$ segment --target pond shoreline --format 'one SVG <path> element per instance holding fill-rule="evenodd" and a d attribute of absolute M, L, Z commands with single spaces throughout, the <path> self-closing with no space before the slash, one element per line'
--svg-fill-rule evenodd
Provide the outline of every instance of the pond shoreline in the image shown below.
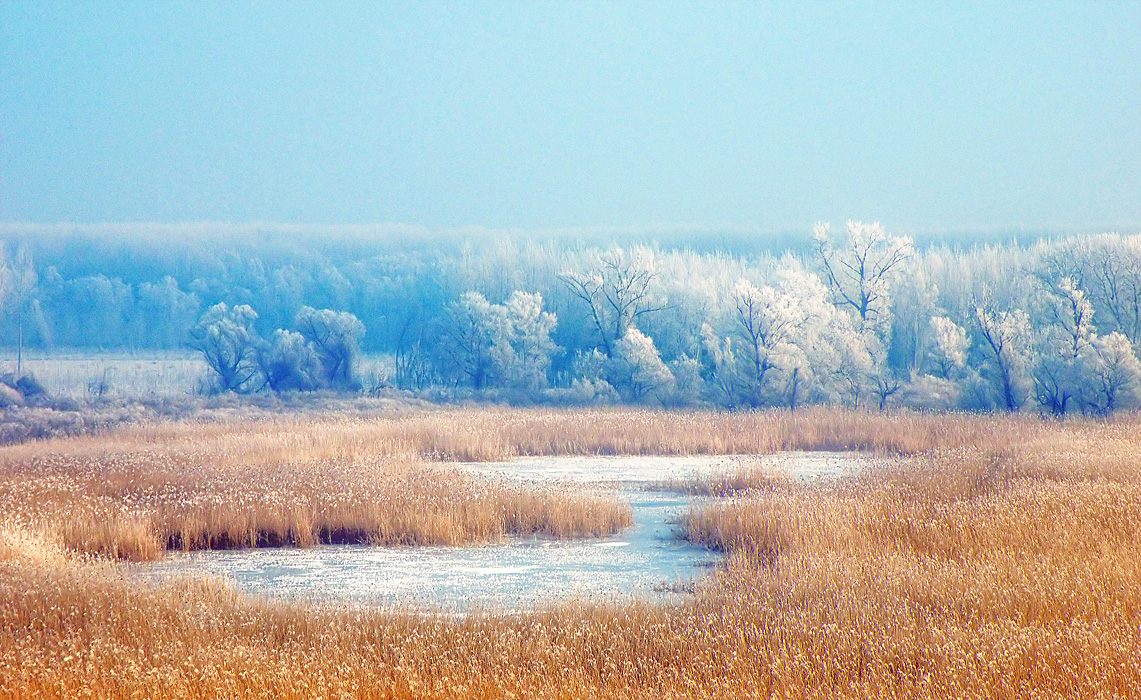
<path fill-rule="evenodd" d="M 572 597 L 606 600 L 634 597 L 665 603 L 681 601 L 703 574 L 723 560 L 723 554 L 686 541 L 678 531 L 679 520 L 691 506 L 718 500 L 710 497 L 675 493 L 662 487 L 663 483 L 723 473 L 736 468 L 762 466 L 780 477 L 804 481 L 839 476 L 857 469 L 860 458 L 849 453 L 786 453 L 781 455 L 712 457 L 534 457 L 495 463 L 462 463 L 455 466 L 495 479 L 572 486 L 618 494 L 631 504 L 634 524 L 620 533 L 603 538 L 561 539 L 542 537 L 509 537 L 502 542 L 462 546 L 376 547 L 350 544 L 292 548 L 199 551 L 171 554 L 158 562 L 130 565 L 133 574 L 150 579 L 203 574 L 223 577 L 245 593 L 290 599 L 458 611 L 477 608 L 530 609 L 547 602 Z"/>

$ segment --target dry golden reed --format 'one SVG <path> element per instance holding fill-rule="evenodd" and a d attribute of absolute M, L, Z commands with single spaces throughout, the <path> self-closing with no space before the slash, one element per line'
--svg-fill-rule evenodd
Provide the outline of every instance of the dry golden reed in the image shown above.
<path fill-rule="evenodd" d="M 671 478 L 663 481 L 647 484 L 647 490 L 664 491 L 691 495 L 724 498 L 732 497 L 750 493 L 767 492 L 779 489 L 788 489 L 793 487 L 792 480 L 788 475 L 781 472 L 778 466 L 751 464 L 744 464 L 732 468 L 716 470 L 710 473 Z"/>
<path fill-rule="evenodd" d="M 122 559 L 143 560 L 159 557 L 168 549 L 198 549 L 364 542 L 381 545 L 462 544 L 498 540 L 506 535 L 595 536 L 613 533 L 630 523 L 629 506 L 610 497 L 494 481 L 450 466 L 426 464 L 414 444 L 399 435 L 399 425 L 373 422 L 280 420 L 128 428 L 111 435 L 33 443 L 0 449 L 0 512 L 8 513 L 8 521 L 39 531 L 71 550 Z"/>
<path fill-rule="evenodd" d="M 249 599 L 212 578 L 146 586 L 123 575 L 117 564 L 70 555 L 49 532 L 30 527 L 29 515 L 11 516 L 0 528 L 0 698 L 769 698 L 1127 698 L 1141 695 L 1141 420 L 1042 422 L 1032 418 L 850 414 L 825 410 L 798 416 L 628 412 L 466 411 L 417 414 L 397 420 L 279 427 L 298 431 L 286 453 L 309 450 L 317 462 L 353 445 L 360 464 L 377 455 L 365 444 L 386 434 L 409 452 L 450 458 L 567 452 L 656 452 L 649 435 L 662 437 L 662 453 L 762 451 L 766 449 L 857 446 L 881 453 L 872 466 L 852 478 L 813 484 L 782 482 L 779 488 L 735 488 L 733 498 L 694 509 L 684 523 L 690 537 L 727 550 L 727 565 L 701 582 L 687 604 L 565 602 L 523 614 L 473 613 L 462 618 L 359 608 L 343 609 Z M 246 440 L 228 437 L 277 428 L 221 425 L 135 429 L 119 437 L 124 454 L 147 447 L 161 454 L 192 444 L 210 454 L 247 454 Z M 51 464 L 53 454 L 98 456 L 111 442 L 31 445 L 5 454 L 9 499 L 19 478 L 35 484 L 35 475 L 11 469 L 10 464 Z M 451 428 L 464 429 L 472 443 L 447 435 Z M 168 469 L 140 494 L 172 479 Z M 275 450 L 272 434 L 261 449 Z"/>

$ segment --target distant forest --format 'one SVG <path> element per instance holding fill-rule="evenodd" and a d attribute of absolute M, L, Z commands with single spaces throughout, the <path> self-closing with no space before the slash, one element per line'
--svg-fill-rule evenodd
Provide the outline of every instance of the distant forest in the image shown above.
<path fill-rule="evenodd" d="M 207 335 L 242 328 L 236 377 L 217 388 L 250 391 L 315 388 L 322 385 L 359 389 L 351 364 L 356 350 L 392 356 L 385 386 L 436 396 L 534 402 L 765 407 L 820 403 L 860 406 L 1105 413 L 1141 403 L 1141 236 L 1113 234 L 913 241 L 873 224 L 852 222 L 798 234 L 762 237 L 743 233 L 590 231 L 519 234 L 478 231 L 432 234 L 410 227 L 312 227 L 204 225 L 60 226 L 0 225 L 0 343 L 9 348 L 158 349 L 200 347 Z M 322 352 L 320 334 L 335 325 L 347 334 L 345 367 L 331 350 Z"/>

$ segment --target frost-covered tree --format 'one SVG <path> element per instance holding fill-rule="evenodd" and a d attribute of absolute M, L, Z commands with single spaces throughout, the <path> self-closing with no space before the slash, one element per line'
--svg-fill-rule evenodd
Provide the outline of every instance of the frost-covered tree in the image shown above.
<path fill-rule="evenodd" d="M 870 325 L 881 329 L 890 322 L 889 313 L 890 288 L 906 262 L 914 254 L 911 238 L 889 236 L 878 222 L 869 224 L 848 220 L 844 241 L 836 241 L 828 223 L 817 223 L 814 233 L 818 256 L 837 304 L 853 311 L 858 319 L 860 330 Z"/>
<path fill-rule="evenodd" d="M 729 406 L 798 405 L 809 390 L 818 392 L 819 384 L 815 369 L 823 342 L 821 335 L 838 311 L 829 299 L 827 290 L 816 276 L 806 271 L 797 259 L 787 257 L 770 273 L 772 284 L 759 284 L 741 278 L 728 290 L 729 304 L 715 317 L 703 324 L 701 331 L 701 356 L 704 364 L 703 377 L 709 400 Z"/>
<path fill-rule="evenodd" d="M 355 390 L 361 387 L 356 373 L 359 356 L 359 344 L 366 331 L 363 323 L 352 313 L 327 309 L 319 310 L 305 306 L 295 316 L 294 327 L 312 345 L 320 360 L 322 371 L 322 383 L 327 387 L 343 390 Z"/>
<path fill-rule="evenodd" d="M 1103 310 L 1102 318 L 1112 321 L 1111 330 L 1115 330 L 1126 336 L 1135 347 L 1141 346 L 1141 235 L 1123 237 L 1113 234 L 1095 237 L 1092 241 L 1085 286 L 1094 303 Z"/>
<path fill-rule="evenodd" d="M 914 257 L 907 264 L 906 274 L 901 275 L 894 281 L 891 302 L 891 315 L 892 321 L 888 344 L 888 363 L 901 374 L 920 370 L 926 358 L 926 354 L 932 342 L 929 319 L 938 314 L 939 287 L 927 277 L 927 272 Z"/>
<path fill-rule="evenodd" d="M 499 378 L 495 375 L 497 355 L 501 360 L 505 351 L 508 321 L 503 306 L 490 304 L 483 295 L 477 292 L 466 292 L 455 302 L 448 306 L 446 316 L 447 327 L 439 344 L 446 363 L 478 392 L 497 382 Z"/>
<path fill-rule="evenodd" d="M 506 303 L 506 315 L 509 328 L 509 342 L 512 349 L 510 364 L 499 368 L 500 375 L 507 377 L 509 384 L 521 390 L 536 394 L 547 386 L 547 375 L 552 357 L 559 349 L 550 336 L 557 326 L 557 320 L 554 314 L 543 310 L 543 299 L 541 294 L 518 291 L 513 292 Z"/>
<path fill-rule="evenodd" d="M 730 406 L 737 406 L 739 389 L 737 358 L 733 346 L 732 337 L 722 337 L 718 335 L 711 324 L 705 323 L 702 327 L 702 343 L 703 355 L 707 360 L 708 386 L 712 389 L 714 402 Z"/>
<path fill-rule="evenodd" d="M 1028 339 L 1030 335 L 1030 325 L 1028 315 L 1023 310 L 997 311 L 984 301 L 975 311 L 976 332 L 983 357 L 982 374 L 996 393 L 998 405 L 1010 412 L 1018 411 L 1025 403 L 1029 394 L 1028 359 Z"/>
<path fill-rule="evenodd" d="M 1037 266 L 1036 275 L 1048 289 L 1058 279 L 1068 278 L 1088 296 L 1106 330 L 1122 332 L 1135 345 L 1141 342 L 1141 236 L 1121 236 L 1117 234 L 1103 234 L 1096 236 L 1070 238 L 1049 246 L 1043 246 Z"/>
<path fill-rule="evenodd" d="M 611 383 L 633 402 L 659 401 L 666 401 L 674 389 L 675 381 L 669 368 L 662 360 L 652 339 L 635 327 L 631 327 L 614 345 L 614 354 L 611 359 L 610 368 Z"/>
<path fill-rule="evenodd" d="M 1072 278 L 1065 277 L 1049 288 L 1048 299 L 1049 316 L 1037 328 L 1034 363 L 1032 374 L 1036 401 L 1056 415 L 1064 415 L 1071 407 L 1072 403 L 1084 404 L 1082 393 L 1090 388 L 1086 384 L 1085 370 L 1089 364 L 1083 359 L 1091 354 L 1095 331 L 1092 323 L 1093 309 L 1087 297 Z"/>
<path fill-rule="evenodd" d="M 14 276 L 4 248 L 0 248 L 0 308 L 7 307 L 9 296 L 12 290 L 14 282 Z"/>
<path fill-rule="evenodd" d="M 927 353 L 926 365 L 934 376 L 944 379 L 952 379 L 966 367 L 968 352 L 970 345 L 966 329 L 960 326 L 946 316 L 934 316 L 929 319 L 930 333 L 930 347 Z"/>
<path fill-rule="evenodd" d="M 41 313 L 38 299 L 35 294 L 38 281 L 38 275 L 29 250 L 21 245 L 13 258 L 0 257 L 0 310 L 8 311 L 14 318 L 16 327 L 14 340 L 17 347 L 17 374 L 22 374 L 23 349 L 25 344 L 29 322 Z"/>
<path fill-rule="evenodd" d="M 844 371 L 841 367 L 843 356 L 862 346 L 862 342 L 852 327 L 849 314 L 834 305 L 828 289 L 818 276 L 808 271 L 797 260 L 785 259 L 776 274 L 779 288 L 795 298 L 801 321 L 783 358 L 785 382 L 784 403 L 792 409 L 807 401 L 828 402 L 839 399 L 845 388 L 853 386 L 844 379 Z M 864 384 L 863 376 L 847 375 L 857 382 L 856 386 L 862 391 Z"/>
<path fill-rule="evenodd" d="M 261 388 L 260 373 L 257 351 L 261 341 L 254 327 L 258 315 L 249 305 L 238 305 L 231 307 L 224 303 L 219 303 L 207 310 L 196 325 L 190 328 L 188 345 L 199 352 L 211 371 L 215 390 L 222 392 L 247 393 Z"/>
<path fill-rule="evenodd" d="M 796 297 L 767 285 L 759 288 L 746 280 L 740 280 L 734 289 L 735 326 L 740 342 L 737 347 L 745 352 L 738 365 L 739 369 L 746 369 L 739 374 L 744 394 L 753 407 L 765 404 L 771 376 L 787 365 L 792 351 L 793 338 L 803 321 L 803 314 L 799 307 Z"/>
<path fill-rule="evenodd" d="M 700 403 L 705 393 L 705 383 L 702 373 L 702 367 L 700 361 L 683 354 L 668 365 L 674 380 L 674 391 L 668 400 L 671 404 L 681 406 L 690 406 Z"/>
<path fill-rule="evenodd" d="M 447 330 L 443 341 L 445 357 L 476 390 L 492 388 L 510 388 L 536 394 L 547 386 L 547 373 L 552 357 L 559 349 L 550 338 L 558 323 L 554 314 L 543 311 L 543 300 L 540 294 L 514 291 L 505 304 L 492 304 L 479 292 L 465 292 L 449 309 Z"/>
<path fill-rule="evenodd" d="M 925 351 L 923 361 L 917 369 L 911 371 L 906 382 L 899 389 L 899 400 L 903 405 L 927 409 L 950 409 L 961 405 L 964 390 L 968 384 L 980 384 L 977 374 L 968 366 L 970 346 L 967 330 L 946 316 L 932 316 L 927 321 L 928 329 L 925 335 Z"/>
<path fill-rule="evenodd" d="M 766 256 L 749 260 L 747 265 L 741 259 L 722 254 L 701 254 L 687 250 L 661 253 L 655 256 L 657 275 L 656 285 L 660 288 L 660 299 L 669 299 L 668 305 L 659 311 L 639 317 L 638 328 L 652 337 L 663 356 L 699 358 L 702 353 L 702 326 L 710 322 L 730 334 L 733 290 L 737 283 L 744 278 L 747 266 L 750 279 L 765 279 L 774 263 Z"/>
<path fill-rule="evenodd" d="M 311 391 L 321 388 L 325 378 L 321 359 L 314 347 L 301 333 L 284 329 L 277 329 L 271 341 L 263 344 L 258 353 L 258 363 L 267 388 L 275 392 L 294 391 Z"/>
<path fill-rule="evenodd" d="M 1109 413 L 1120 408 L 1135 408 L 1141 398 L 1141 365 L 1128 338 L 1120 332 L 1114 332 L 1104 336 L 1094 338 L 1085 359 L 1087 374 L 1090 378 L 1087 388 L 1087 408 L 1099 413 Z"/>
<path fill-rule="evenodd" d="M 639 247 L 628 251 L 621 248 L 613 248 L 603 253 L 592 251 L 582 269 L 564 271 L 559 277 L 573 296 L 587 306 L 592 325 L 597 333 L 601 347 L 607 356 L 613 356 L 616 344 L 632 328 L 639 317 L 665 308 L 665 302 L 656 286 L 657 270 L 653 250 Z"/>
<path fill-rule="evenodd" d="M 842 313 L 837 315 L 837 324 L 829 328 L 824 335 L 830 347 L 833 361 L 830 365 L 821 364 L 817 372 L 830 369 L 831 384 L 843 403 L 855 409 L 863 405 L 867 396 L 873 393 L 879 393 L 880 376 L 876 372 L 876 354 L 878 339 L 872 334 L 859 331 L 841 322 L 849 317 Z M 885 394 L 894 393 L 894 389 L 889 386 L 884 389 Z"/>
<path fill-rule="evenodd" d="M 178 339 L 187 327 L 193 324 L 201 313 L 201 304 L 196 295 L 183 291 L 173 277 L 167 275 L 158 283 L 145 282 L 139 285 L 137 292 L 136 310 L 131 316 L 132 334 L 143 344 L 153 347 L 170 347 L 177 344 Z"/>
<path fill-rule="evenodd" d="M 889 353 L 893 320 L 891 301 L 892 288 L 913 253 L 911 238 L 889 236 L 880 224 L 848 221 L 843 242 L 836 242 L 828 224 L 818 224 L 814 230 L 818 256 L 836 305 L 851 314 L 859 339 L 853 339 L 836 370 L 854 404 L 858 404 L 863 389 L 868 388 L 877 395 L 880 408 L 904 385 L 900 373 L 889 365 Z"/>

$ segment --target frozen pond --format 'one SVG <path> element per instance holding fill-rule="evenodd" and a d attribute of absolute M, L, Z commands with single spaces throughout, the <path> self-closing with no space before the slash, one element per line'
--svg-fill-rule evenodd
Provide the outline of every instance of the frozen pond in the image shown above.
<path fill-rule="evenodd" d="M 803 480 L 839 475 L 857 468 L 859 459 L 847 454 L 799 453 L 769 457 L 558 457 L 526 458 L 503 463 L 465 464 L 461 467 L 502 478 L 543 482 L 582 483 L 584 487 L 610 490 L 631 503 L 634 525 L 612 537 L 585 540 L 515 539 L 493 545 L 413 547 L 321 546 L 304 549 L 286 548 L 214 551 L 174 554 L 160 562 L 136 567 L 147 577 L 201 572 L 230 579 L 239 589 L 253 594 L 448 609 L 479 607 L 521 608 L 565 597 L 676 597 L 677 584 L 695 579 L 719 560 L 718 554 L 675 538 L 676 521 L 694 498 L 644 490 L 644 485 L 759 463 Z"/>
<path fill-rule="evenodd" d="M 635 525 L 609 538 L 581 540 L 519 539 L 483 546 L 374 547 L 350 545 L 319 546 L 305 549 L 287 548 L 211 551 L 176 554 L 157 564 L 145 565 L 149 573 L 205 572 L 230 578 L 241 590 L 257 594 L 330 599 L 338 598 L 380 605 L 403 604 L 448 608 L 481 605 L 514 608 L 567 596 L 624 596 L 632 594 L 656 595 L 654 591 L 696 577 L 719 559 L 714 552 L 676 540 L 673 521 L 690 500 L 672 494 L 630 493 Z"/>

